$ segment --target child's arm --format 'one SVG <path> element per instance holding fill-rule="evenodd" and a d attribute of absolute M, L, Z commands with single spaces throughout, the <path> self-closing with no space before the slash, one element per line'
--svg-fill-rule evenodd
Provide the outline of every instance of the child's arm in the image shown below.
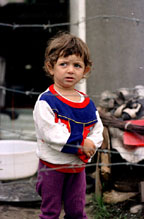
<path fill-rule="evenodd" d="M 67 128 L 64 124 L 59 123 L 55 123 L 55 115 L 51 108 L 50 107 L 45 101 L 41 100 L 39 101 L 37 101 L 33 112 L 33 116 L 35 124 L 36 131 L 37 137 L 40 140 L 48 144 L 48 146 L 53 148 L 56 150 L 61 151 L 63 147 L 66 143 L 70 135 L 70 134 Z"/>
<path fill-rule="evenodd" d="M 89 158 L 91 157 L 95 154 L 96 150 L 96 149 L 100 147 L 103 141 L 103 125 L 100 118 L 98 111 L 96 113 L 98 121 L 95 125 L 91 132 L 90 132 L 88 136 L 84 141 L 83 153 Z"/>

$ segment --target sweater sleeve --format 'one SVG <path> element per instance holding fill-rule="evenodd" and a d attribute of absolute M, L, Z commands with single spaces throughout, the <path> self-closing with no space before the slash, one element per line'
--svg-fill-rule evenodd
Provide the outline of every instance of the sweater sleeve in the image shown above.
<path fill-rule="evenodd" d="M 70 134 L 66 126 L 67 125 L 65 125 L 61 123 L 55 123 L 55 117 L 54 113 L 49 105 L 49 104 L 42 100 L 38 100 L 35 105 L 33 113 L 33 115 L 35 126 L 36 131 L 37 139 L 41 140 L 46 143 L 48 143 L 48 147 L 49 146 L 58 151 L 61 151 L 63 147 L 66 143 L 70 135 Z"/>
<path fill-rule="evenodd" d="M 95 124 L 93 128 L 86 138 L 90 139 L 94 143 L 95 147 L 97 149 L 100 147 L 103 141 L 103 125 L 100 118 L 98 111 L 96 111 L 97 120 L 98 120 L 96 124 Z M 79 155 L 78 155 L 81 160 L 86 163 L 89 162 L 91 162 L 91 159 L 94 155 L 96 152 L 96 151 L 95 149 L 95 152 L 91 158 L 88 158 L 87 157 L 82 151 L 80 148 L 79 153 Z"/>
<path fill-rule="evenodd" d="M 88 139 L 92 140 L 96 148 L 99 148 L 101 145 L 103 141 L 103 125 L 99 115 L 98 111 L 96 111 L 96 114 L 98 121 L 95 125 L 94 127 L 87 137 Z"/>

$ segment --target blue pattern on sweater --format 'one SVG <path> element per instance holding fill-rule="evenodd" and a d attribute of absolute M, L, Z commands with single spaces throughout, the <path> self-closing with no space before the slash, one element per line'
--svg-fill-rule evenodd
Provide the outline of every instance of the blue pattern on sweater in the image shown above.
<path fill-rule="evenodd" d="M 94 125 L 97 121 L 96 112 L 97 110 L 94 104 L 91 99 L 89 102 L 85 107 L 81 108 L 75 108 L 71 106 L 70 106 L 59 99 L 49 91 L 44 93 L 43 93 L 40 99 L 46 101 L 50 106 L 54 113 L 56 113 L 58 118 L 63 119 L 67 121 L 69 121 L 71 132 L 71 134 L 67 142 L 64 146 L 62 150 L 62 152 L 76 154 L 78 150 L 78 146 L 81 145 L 81 144 L 83 140 L 83 131 L 85 126 Z"/>

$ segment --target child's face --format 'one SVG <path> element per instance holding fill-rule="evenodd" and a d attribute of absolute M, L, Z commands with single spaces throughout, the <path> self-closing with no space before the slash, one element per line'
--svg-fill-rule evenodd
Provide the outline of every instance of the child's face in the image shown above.
<path fill-rule="evenodd" d="M 54 84 L 60 88 L 71 88 L 73 89 L 75 85 L 76 84 L 83 78 L 84 74 L 85 74 L 90 70 L 89 67 L 85 68 L 85 65 L 83 60 L 80 56 L 74 55 L 70 55 L 66 57 L 59 57 L 53 68 L 49 68 L 50 74 L 54 76 Z"/>

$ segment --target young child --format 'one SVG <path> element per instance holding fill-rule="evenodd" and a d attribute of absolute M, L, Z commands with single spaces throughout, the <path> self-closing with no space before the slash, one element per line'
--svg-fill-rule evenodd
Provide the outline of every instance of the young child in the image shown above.
<path fill-rule="evenodd" d="M 54 82 L 48 89 L 39 96 L 34 108 L 33 113 L 36 131 L 38 145 L 37 154 L 40 160 L 39 164 L 38 177 L 36 187 L 37 191 L 42 198 L 40 219 L 58 219 L 60 214 L 63 200 L 64 205 L 65 217 L 67 219 L 86 219 L 87 217 L 84 210 L 85 204 L 86 178 L 85 177 L 85 165 L 95 153 L 97 148 L 101 146 L 103 139 L 103 126 L 96 108 L 91 99 L 86 95 L 75 89 L 75 85 L 90 72 L 90 69 L 92 64 L 87 46 L 80 38 L 68 33 L 62 33 L 57 35 L 49 41 L 45 54 L 45 63 L 44 68 L 47 74 L 53 78 Z"/>

